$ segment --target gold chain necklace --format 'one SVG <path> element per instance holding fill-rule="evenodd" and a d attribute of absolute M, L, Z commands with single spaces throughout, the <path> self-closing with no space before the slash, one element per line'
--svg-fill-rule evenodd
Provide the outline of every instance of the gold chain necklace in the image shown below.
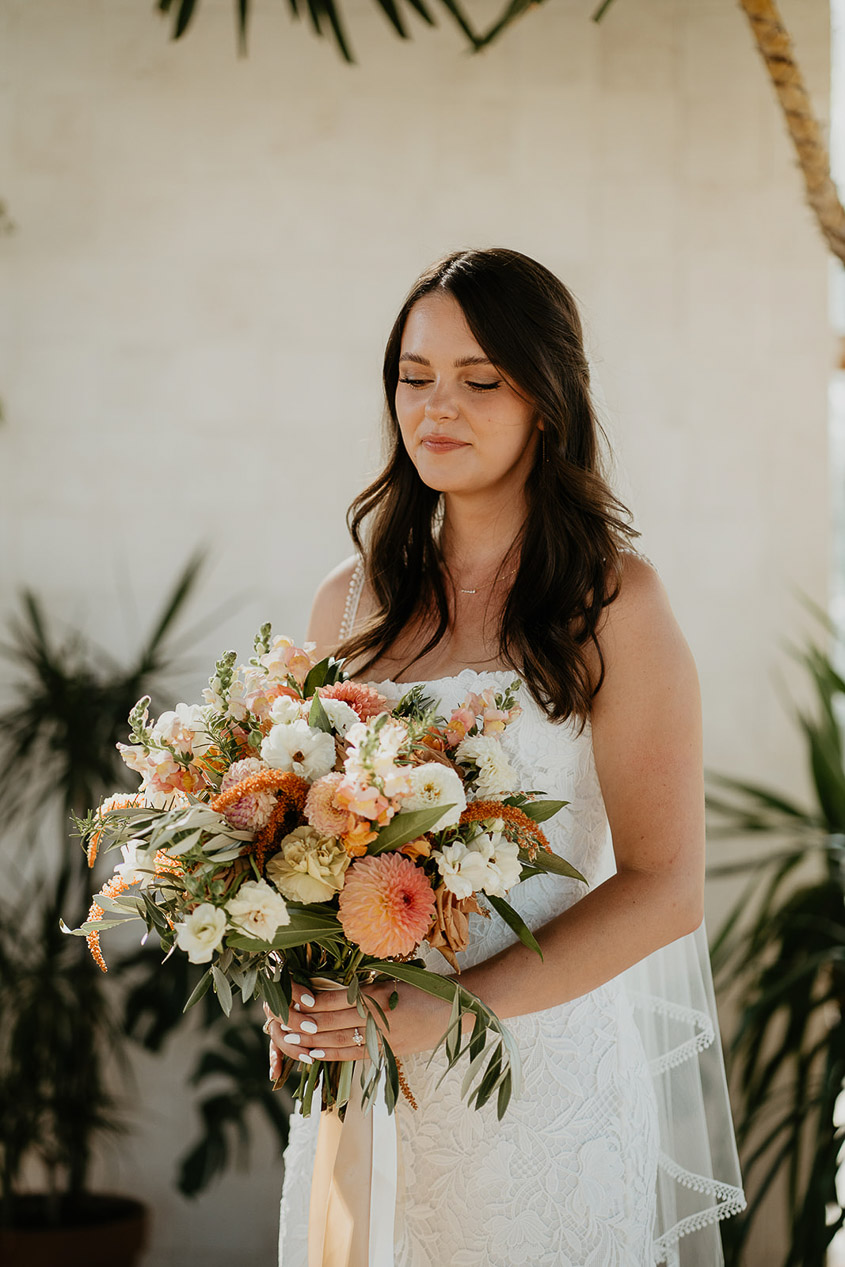
<path fill-rule="evenodd" d="M 506 580 L 516 575 L 518 569 L 515 568 L 501 576 L 498 575 L 485 585 L 470 589 L 466 589 L 461 587 L 457 587 L 458 593 L 469 595 L 473 595 L 482 590 L 490 588 L 500 580 Z"/>

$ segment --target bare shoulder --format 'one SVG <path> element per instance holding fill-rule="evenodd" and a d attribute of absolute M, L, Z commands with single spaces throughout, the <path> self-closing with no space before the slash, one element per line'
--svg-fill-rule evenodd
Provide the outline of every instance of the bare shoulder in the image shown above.
<path fill-rule="evenodd" d="M 597 634 L 604 661 L 605 679 L 594 701 L 594 707 L 601 714 L 614 704 L 638 708 L 668 702 L 670 697 L 683 696 L 688 702 L 698 694 L 697 672 L 691 652 L 673 611 L 663 581 L 655 568 L 638 554 L 623 552 L 619 593 L 603 612 Z"/>
<path fill-rule="evenodd" d="M 337 647 L 351 583 L 358 559 L 358 555 L 351 555 L 329 573 L 319 585 L 313 601 L 306 639 L 316 643 L 319 655 L 329 654 Z"/>

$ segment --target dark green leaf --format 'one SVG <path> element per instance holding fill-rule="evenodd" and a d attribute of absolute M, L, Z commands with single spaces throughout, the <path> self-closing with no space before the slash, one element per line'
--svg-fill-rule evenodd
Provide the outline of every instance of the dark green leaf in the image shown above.
<path fill-rule="evenodd" d="M 505 899 L 492 895 L 486 895 L 489 903 L 527 948 L 536 952 L 542 961 L 544 957 L 541 949 L 534 935 L 519 914 Z"/>

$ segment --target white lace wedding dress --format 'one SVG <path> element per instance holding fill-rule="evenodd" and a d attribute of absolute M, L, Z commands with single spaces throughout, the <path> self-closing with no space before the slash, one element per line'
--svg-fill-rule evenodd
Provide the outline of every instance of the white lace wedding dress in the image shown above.
<path fill-rule="evenodd" d="M 508 1020 L 523 1061 L 524 1089 L 499 1123 L 493 1102 L 478 1111 L 465 1108 L 457 1069 L 437 1085 L 444 1067 L 440 1060 L 427 1068 L 428 1054 L 405 1058 L 402 1065 L 420 1108 L 415 1112 L 403 1099 L 398 1106 L 399 1174 L 394 1267 L 650 1267 L 654 1264 L 708 1267 L 722 1262 L 718 1220 L 743 1208 L 703 927 L 596 990 L 569 1003 Z M 573 863 L 594 888 L 615 871 L 611 836 L 593 758 L 590 725 L 579 736 L 573 723 L 551 724 L 524 686 L 519 689 L 522 711 L 501 739 L 522 785 L 570 803 L 544 826 L 553 849 Z M 306 1267 L 310 1184 L 318 1124 L 317 1116 L 294 1117 L 286 1153 L 280 1240 L 280 1267 Z M 536 876 L 510 890 L 509 901 L 535 929 L 579 899 L 585 886 L 556 876 Z M 510 683 L 515 673 L 469 671 L 426 684 L 446 716 L 469 692 Z M 516 939 L 501 919 L 471 916 L 471 945 L 460 960 L 468 967 L 489 957 Z M 451 971 L 437 951 L 428 951 L 425 962 L 437 972 Z M 395 699 L 412 684 L 375 683 Z"/>

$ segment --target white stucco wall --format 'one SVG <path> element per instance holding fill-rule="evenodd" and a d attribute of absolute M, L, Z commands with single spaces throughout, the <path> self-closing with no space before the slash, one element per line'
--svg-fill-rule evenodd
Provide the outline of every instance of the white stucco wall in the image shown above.
<path fill-rule="evenodd" d="M 22 583 L 35 587 L 53 613 L 89 630 L 114 654 L 135 646 L 168 584 L 193 546 L 208 542 L 215 558 L 195 613 L 232 598 L 232 613 L 199 641 L 206 659 L 226 644 L 246 650 L 261 619 L 301 637 L 314 584 L 347 550 L 342 512 L 376 462 L 382 342 L 408 283 L 436 255 L 462 245 L 507 244 L 540 258 L 565 280 L 582 303 L 598 396 L 617 456 L 620 490 L 631 505 L 698 661 L 704 695 L 707 765 L 802 790 L 801 752 L 772 682 L 776 670 L 795 680 L 781 646 L 805 624 L 791 586 L 826 602 L 830 540 L 825 398 L 834 345 L 827 318 L 827 256 L 804 200 L 792 152 L 745 19 L 734 0 L 617 0 L 599 26 L 589 0 L 548 0 L 485 54 L 471 59 L 446 19 L 433 34 L 410 16 L 416 40 L 402 45 L 362 0 L 347 0 L 348 27 L 360 64 L 352 69 L 275 0 L 257 2 L 248 59 L 236 59 L 229 0 L 205 0 L 185 41 L 174 45 L 149 5 L 138 0 L 0 0 L 0 194 L 19 228 L 0 242 L 0 393 L 7 417 L 0 433 L 0 603 L 7 614 Z M 279 1169 L 266 1141 L 249 1178 L 233 1178 L 191 1207 L 169 1193 L 170 1160 L 192 1128 L 179 1077 L 188 1055 L 181 1049 L 165 1065 L 141 1062 L 141 1088 L 165 1087 L 135 1140 L 106 1156 L 104 1174 L 154 1201 L 158 1213 L 149 1265 L 270 1267 Z M 828 12 L 825 0 L 784 0 L 782 10 L 822 117 L 827 113 Z M 185 690 L 197 690 L 207 673 L 203 660 Z M 480 25 L 495 6 L 475 0 Z"/>

